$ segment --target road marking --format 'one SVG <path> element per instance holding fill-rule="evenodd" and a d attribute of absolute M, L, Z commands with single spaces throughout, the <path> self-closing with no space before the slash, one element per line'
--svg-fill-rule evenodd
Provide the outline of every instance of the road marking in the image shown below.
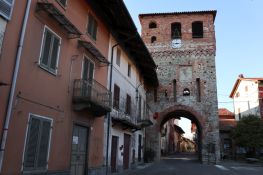
<path fill-rule="evenodd" d="M 232 169 L 239 170 L 245 170 L 254 171 L 258 171 L 258 170 L 252 167 L 231 167 Z"/>
<path fill-rule="evenodd" d="M 214 166 L 224 171 L 228 171 L 230 170 L 225 167 L 221 165 L 216 165 Z"/>

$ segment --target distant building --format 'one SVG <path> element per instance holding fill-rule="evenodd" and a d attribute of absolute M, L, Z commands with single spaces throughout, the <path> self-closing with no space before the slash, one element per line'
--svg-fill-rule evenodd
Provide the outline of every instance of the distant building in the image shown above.
<path fill-rule="evenodd" d="M 226 158 L 233 158 L 233 157 L 235 154 L 235 146 L 233 141 L 230 136 L 230 133 L 232 129 L 236 126 L 236 122 L 234 114 L 228 110 L 224 108 L 220 108 L 218 112 L 219 114 L 219 122 L 220 138 L 221 142 L 220 146 L 221 150 L 221 158 L 225 159 Z"/>
<path fill-rule="evenodd" d="M 162 155 L 171 154 L 171 153 L 180 152 L 180 144 L 182 140 L 182 135 L 185 133 L 181 127 L 177 125 L 178 123 L 178 119 L 170 119 L 164 124 L 161 130 L 161 151 Z"/>
<path fill-rule="evenodd" d="M 263 120 L 263 78 L 246 78 L 241 74 L 236 81 L 229 97 L 233 99 L 234 107 L 234 111 L 236 120 L 240 120 L 242 117 L 251 114 L 260 116 Z"/>

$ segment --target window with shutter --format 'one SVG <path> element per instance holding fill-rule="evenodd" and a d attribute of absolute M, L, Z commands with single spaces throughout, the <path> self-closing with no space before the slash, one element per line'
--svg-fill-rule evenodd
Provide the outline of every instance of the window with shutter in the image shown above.
<path fill-rule="evenodd" d="M 66 7 L 67 3 L 67 0 L 57 0 L 58 3 L 65 7 Z"/>
<path fill-rule="evenodd" d="M 58 59 L 59 55 L 61 40 L 56 34 L 47 28 L 45 28 L 44 31 L 43 42 L 41 51 L 40 64 L 41 67 L 50 72 L 56 74 L 57 70 Z"/>
<path fill-rule="evenodd" d="M 5 18 L 5 19 L 10 20 L 12 12 L 12 11 L 14 0 L 0 0 L 0 15 Z"/>
<path fill-rule="evenodd" d="M 34 115 L 30 115 L 29 125 L 28 127 L 26 143 L 24 158 L 24 162 L 23 167 L 24 167 L 24 171 L 39 170 L 45 170 L 47 166 L 47 162 L 49 147 L 50 138 L 51 130 L 51 120 L 45 118 L 41 118 Z"/>
<path fill-rule="evenodd" d="M 116 58 L 116 63 L 119 67 L 120 65 L 121 50 L 118 48 L 117 49 Z"/>
<path fill-rule="evenodd" d="M 126 101 L 126 114 L 130 115 L 131 113 L 131 96 L 127 94 Z"/>
<path fill-rule="evenodd" d="M 95 40 L 96 40 L 97 30 L 97 24 L 98 26 L 96 19 L 90 14 L 89 13 L 88 20 L 88 24 L 87 33 Z"/>
<path fill-rule="evenodd" d="M 142 118 L 142 98 L 140 94 L 139 96 L 138 103 L 139 101 L 138 106 L 139 109 L 138 110 L 138 120 L 140 121 Z"/>
<path fill-rule="evenodd" d="M 83 80 L 92 80 L 94 76 L 94 69 L 95 65 L 94 64 L 89 58 L 85 57 L 83 61 L 83 64 L 82 77 Z"/>
<path fill-rule="evenodd" d="M 129 78 L 131 75 L 131 66 L 132 65 L 128 64 L 128 69 L 127 74 Z"/>
<path fill-rule="evenodd" d="M 114 95 L 113 106 L 114 108 L 119 109 L 119 104 L 120 94 L 120 90 L 119 85 L 118 87 L 115 83 L 114 88 Z"/>

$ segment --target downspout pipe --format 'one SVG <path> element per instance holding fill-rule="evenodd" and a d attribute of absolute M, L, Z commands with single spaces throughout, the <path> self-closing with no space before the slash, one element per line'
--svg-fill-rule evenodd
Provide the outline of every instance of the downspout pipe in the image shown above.
<path fill-rule="evenodd" d="M 110 68 L 109 87 L 109 91 L 112 92 L 112 76 L 113 66 L 113 62 L 114 48 L 121 44 L 122 44 L 138 36 L 138 33 L 136 33 L 136 34 L 122 41 L 118 42 L 111 47 L 111 55 Z M 109 145 L 110 129 L 110 125 L 111 121 L 110 112 L 108 112 L 107 115 L 107 135 L 106 156 L 106 175 L 110 174 L 109 173 Z"/>
<path fill-rule="evenodd" d="M 8 133 L 9 126 L 12 114 L 12 111 L 15 93 L 17 80 L 20 65 L 21 55 L 22 53 L 25 36 L 30 9 L 31 3 L 32 0 L 27 0 L 26 10 L 24 15 L 23 22 L 21 30 L 20 37 L 17 50 L 16 56 L 16 60 L 15 67 L 13 75 L 11 88 L 9 96 L 7 110 L 5 118 L 4 126 L 2 136 L 1 142 L 0 159 L 0 174 L 2 174 L 2 170 L 4 157 L 5 150 L 7 137 Z"/>

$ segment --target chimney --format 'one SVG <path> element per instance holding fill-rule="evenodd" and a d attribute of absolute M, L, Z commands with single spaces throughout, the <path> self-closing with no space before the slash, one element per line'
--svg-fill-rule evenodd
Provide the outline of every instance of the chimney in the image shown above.
<path fill-rule="evenodd" d="M 237 77 L 241 78 L 244 78 L 243 74 L 241 74 Z"/>

